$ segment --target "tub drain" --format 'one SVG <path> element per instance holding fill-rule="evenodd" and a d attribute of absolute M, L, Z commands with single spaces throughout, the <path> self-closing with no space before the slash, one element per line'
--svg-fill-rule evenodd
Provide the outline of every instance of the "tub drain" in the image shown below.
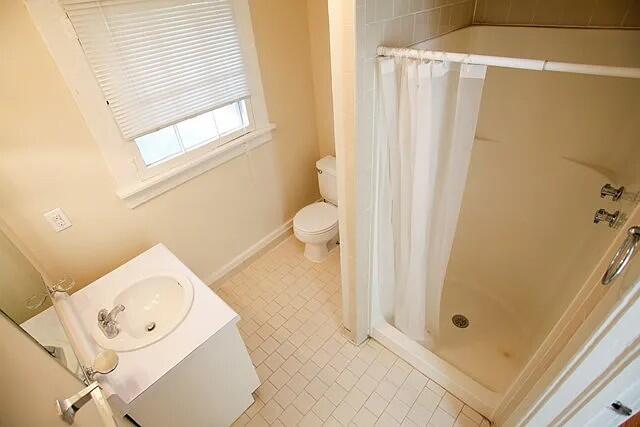
<path fill-rule="evenodd" d="M 467 328 L 469 325 L 469 320 L 464 315 L 460 314 L 455 314 L 452 318 L 452 323 L 458 328 Z"/>
<path fill-rule="evenodd" d="M 149 332 L 150 332 L 154 330 L 156 326 L 156 324 L 155 322 L 151 322 L 145 326 L 145 329 Z"/>

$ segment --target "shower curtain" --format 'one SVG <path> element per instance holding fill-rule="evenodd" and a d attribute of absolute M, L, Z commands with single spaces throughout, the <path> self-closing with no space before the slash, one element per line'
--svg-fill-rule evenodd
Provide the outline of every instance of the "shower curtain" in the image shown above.
<path fill-rule="evenodd" d="M 373 224 L 373 280 L 378 288 L 379 306 L 386 320 L 414 340 L 426 342 L 436 339 L 439 332 L 440 306 L 447 265 L 453 242 L 469 164 L 486 70 L 486 66 L 396 58 L 379 58 L 377 66 L 377 102 L 375 114 Z"/>

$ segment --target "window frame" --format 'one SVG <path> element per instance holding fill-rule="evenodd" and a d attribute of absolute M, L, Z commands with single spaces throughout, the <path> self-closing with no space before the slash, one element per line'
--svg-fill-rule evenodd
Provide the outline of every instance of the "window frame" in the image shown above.
<path fill-rule="evenodd" d="M 269 120 L 265 102 L 248 0 L 232 0 L 237 28 L 251 94 L 246 105 L 249 127 L 225 136 L 214 143 L 205 144 L 157 164 L 145 165 L 136 142 L 123 137 L 115 121 L 83 51 L 74 29 L 58 0 L 25 0 L 28 9 L 52 56 L 73 96 L 86 123 L 116 183 L 116 193 L 129 207 L 133 208 L 202 174 L 271 140 L 274 126 Z"/>
<path fill-rule="evenodd" d="M 163 175 L 175 168 L 188 163 L 196 161 L 210 152 L 223 152 L 223 147 L 227 144 L 233 144 L 235 140 L 252 133 L 255 129 L 252 107 L 250 98 L 245 98 L 245 103 L 248 125 L 238 130 L 226 134 L 221 137 L 205 140 L 195 147 L 149 165 L 148 166 L 144 160 L 140 150 L 135 141 L 131 141 L 135 148 L 135 162 L 142 180 L 147 180 L 154 177 Z"/>

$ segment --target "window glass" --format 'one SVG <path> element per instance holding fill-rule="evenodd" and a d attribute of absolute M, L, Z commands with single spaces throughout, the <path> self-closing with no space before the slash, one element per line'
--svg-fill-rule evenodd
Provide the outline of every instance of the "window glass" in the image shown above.
<path fill-rule="evenodd" d="M 242 119 L 244 126 L 248 126 L 249 122 L 248 114 L 247 109 L 247 103 L 243 100 L 239 102 L 240 112 L 241 110 Z"/>
<path fill-rule="evenodd" d="M 171 126 L 135 139 L 137 145 L 146 165 L 150 165 L 182 152 L 182 150 L 173 126 Z"/>
<path fill-rule="evenodd" d="M 218 133 L 215 126 L 212 112 L 208 112 L 176 124 L 183 145 L 186 150 L 200 145 L 205 142 L 212 140 L 218 137 Z"/>
<path fill-rule="evenodd" d="M 238 103 L 235 103 L 219 108 L 213 111 L 217 127 L 220 134 L 225 134 L 241 129 L 244 125 Z"/>
<path fill-rule="evenodd" d="M 135 139 L 142 158 L 146 166 L 150 166 L 179 154 L 185 153 L 202 145 L 221 140 L 222 136 L 227 136 L 227 142 L 235 136 L 234 131 L 239 137 L 242 129 L 248 127 L 249 123 L 246 101 L 242 100 L 202 114 Z"/>

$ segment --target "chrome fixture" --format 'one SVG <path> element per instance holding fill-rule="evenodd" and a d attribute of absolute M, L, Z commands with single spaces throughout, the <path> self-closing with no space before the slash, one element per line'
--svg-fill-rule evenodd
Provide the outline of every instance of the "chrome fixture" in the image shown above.
<path fill-rule="evenodd" d="M 91 393 L 96 389 L 100 389 L 99 382 L 93 381 L 93 382 L 77 393 L 66 399 L 60 400 L 56 400 L 57 411 L 63 420 L 69 424 L 73 424 L 76 413 L 80 410 L 82 406 L 92 398 Z"/>
<path fill-rule="evenodd" d="M 595 212 L 593 223 L 597 224 L 603 221 L 609 223 L 609 227 L 614 227 L 620 215 L 620 211 L 617 211 L 613 214 L 608 212 L 604 209 L 600 209 Z"/>
<path fill-rule="evenodd" d="M 600 195 L 601 199 L 610 196 L 612 201 L 618 201 L 622 196 L 625 190 L 624 186 L 617 188 L 613 187 L 611 184 L 607 183 L 601 188 Z"/>
<path fill-rule="evenodd" d="M 622 402 L 618 401 L 614 401 L 610 406 L 614 409 L 613 410 L 619 414 L 624 416 L 628 416 L 632 415 L 632 409 L 622 403 Z"/>
<path fill-rule="evenodd" d="M 100 328 L 106 337 L 111 339 L 117 336 L 119 332 L 119 328 L 116 319 L 117 315 L 121 312 L 125 310 L 125 306 L 121 304 L 116 306 L 109 312 L 105 309 L 101 309 L 98 313 L 98 324 Z"/>
<path fill-rule="evenodd" d="M 624 270 L 637 251 L 640 244 L 640 226 L 633 226 L 628 229 L 628 235 L 614 256 L 609 266 L 603 276 L 601 282 L 603 285 L 607 285 L 614 281 Z"/>

